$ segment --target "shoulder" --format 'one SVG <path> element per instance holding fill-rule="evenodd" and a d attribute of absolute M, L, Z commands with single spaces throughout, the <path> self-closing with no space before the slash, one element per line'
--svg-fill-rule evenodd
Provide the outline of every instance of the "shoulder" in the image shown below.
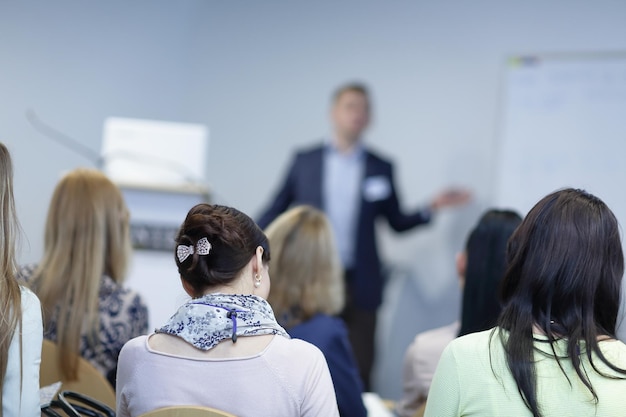
<path fill-rule="evenodd" d="M 626 354 L 626 345 L 623 341 L 616 339 L 609 339 L 599 343 L 603 350 L 611 351 L 620 353 L 621 354 Z"/>
<path fill-rule="evenodd" d="M 385 166 L 391 168 L 392 164 L 391 160 L 381 154 L 376 150 L 374 150 L 370 147 L 366 147 L 365 150 L 367 156 L 370 163 L 380 164 L 381 166 Z"/>
<path fill-rule="evenodd" d="M 276 335 L 269 350 L 263 355 L 266 365 L 278 384 L 291 393 L 292 398 L 300 405 L 302 415 L 338 415 L 334 388 L 329 369 L 325 357 L 317 347 L 305 341 L 297 339 L 289 339 Z"/>
<path fill-rule="evenodd" d="M 36 311 L 41 309 L 40 302 L 38 298 L 31 290 L 24 286 L 20 286 L 21 294 L 21 304 L 23 310 L 34 310 Z"/>
<path fill-rule="evenodd" d="M 122 302 L 130 304 L 138 304 L 144 306 L 146 306 L 141 296 L 137 292 L 118 283 L 108 276 L 104 275 L 101 282 L 100 295 L 101 300 L 110 298 L 122 301 Z"/>
<path fill-rule="evenodd" d="M 147 341 L 148 335 L 143 335 L 134 338 L 125 343 L 120 352 L 120 362 L 123 358 L 127 359 L 130 357 L 136 357 L 144 353 L 148 353 L 147 345 Z"/>
<path fill-rule="evenodd" d="M 321 142 L 314 145 L 302 148 L 296 150 L 295 157 L 296 160 L 307 159 L 315 158 L 320 156 L 324 153 L 325 145 Z"/>
<path fill-rule="evenodd" d="M 328 314 L 317 314 L 312 317 L 296 326 L 293 327 L 293 330 L 306 328 L 314 330 L 322 330 L 326 332 L 346 332 L 346 327 L 343 321 L 339 318 L 327 315 Z"/>
<path fill-rule="evenodd" d="M 613 364 L 618 366 L 622 368 L 626 368 L 626 344 L 619 340 L 610 339 L 599 343 L 599 347 L 606 358 Z"/>
<path fill-rule="evenodd" d="M 456 321 L 452 323 L 441 327 L 433 329 L 427 330 L 418 334 L 415 338 L 423 339 L 427 339 L 435 337 L 446 337 L 450 335 L 454 335 L 454 339 L 458 333 L 459 329 L 459 323 L 460 322 Z"/>
<path fill-rule="evenodd" d="M 459 322 L 455 320 L 455 322 L 445 326 L 440 327 L 433 329 L 427 330 L 418 334 L 415 339 L 416 342 L 422 342 L 435 339 L 439 340 L 442 339 L 448 339 L 448 341 L 455 339 L 459 331 Z"/>
<path fill-rule="evenodd" d="M 29 264 L 21 266 L 18 271 L 16 275 L 16 277 L 20 282 L 29 283 L 38 265 L 35 263 L 31 263 L 33 264 Z"/>
<path fill-rule="evenodd" d="M 469 334 L 457 338 L 451 341 L 446 347 L 442 356 L 447 356 L 457 358 L 461 358 L 465 364 L 480 364 L 490 360 L 492 350 L 502 348 L 499 333 L 497 328 Z"/>
<path fill-rule="evenodd" d="M 262 356 L 268 368 L 277 379 L 292 387 L 308 387 L 315 386 L 321 379 L 328 378 L 330 381 L 330 374 L 326 358 L 320 349 L 311 343 L 298 339 L 290 339 L 279 336 L 275 336 L 273 341 Z"/>
<path fill-rule="evenodd" d="M 36 330 L 42 328 L 42 310 L 40 301 L 36 295 L 29 289 L 23 286 L 20 286 L 21 294 L 22 323 L 25 328 L 32 328 Z"/>
<path fill-rule="evenodd" d="M 302 354 L 313 356 L 318 356 L 322 355 L 321 351 L 314 345 L 306 341 L 294 338 L 290 339 L 286 337 L 275 336 L 273 347 L 282 352 L 285 352 L 285 354 L 293 355 Z"/>
<path fill-rule="evenodd" d="M 21 294 L 21 298 L 22 330 L 23 334 L 34 333 L 42 336 L 43 332 L 42 315 L 42 310 L 40 301 L 36 295 L 30 290 L 24 286 L 20 286 Z"/>
<path fill-rule="evenodd" d="M 42 319 L 42 313 L 40 301 L 36 295 L 29 289 L 23 286 L 20 286 L 21 294 L 21 304 L 22 314 L 25 323 L 29 319 L 34 319 L 40 323 Z"/>
<path fill-rule="evenodd" d="M 347 338 L 347 329 L 344 322 L 340 318 L 334 317 L 324 314 L 317 314 L 308 320 L 297 325 L 289 329 L 289 333 L 292 337 L 302 339 L 310 342 L 314 344 L 318 347 L 327 343 L 334 339 Z"/>
<path fill-rule="evenodd" d="M 125 340 L 148 331 L 148 308 L 145 302 L 138 293 L 115 282 L 110 278 L 104 275 L 101 286 L 99 297 L 99 310 L 101 326 L 110 330 L 115 329 L 115 332 L 128 332 Z"/>
<path fill-rule="evenodd" d="M 497 328 L 478 332 L 472 333 L 456 338 L 452 343 L 458 348 L 471 348 L 475 346 L 479 346 L 488 345 L 492 339 L 496 339 L 499 338 L 499 333 Z"/>
<path fill-rule="evenodd" d="M 141 375 L 142 369 L 145 369 L 146 363 L 150 361 L 149 357 L 151 354 L 147 347 L 147 336 L 143 335 L 131 339 L 123 345 L 117 360 L 117 389 L 123 388 L 132 381 L 137 381 L 137 377 Z"/>
<path fill-rule="evenodd" d="M 459 322 L 454 322 L 454 323 L 444 326 L 419 333 L 415 338 L 411 348 L 415 351 L 429 351 L 433 350 L 441 353 L 446 346 L 456 338 L 459 328 Z"/>
<path fill-rule="evenodd" d="M 434 374 L 433 385 L 437 379 L 453 378 L 460 384 L 475 387 L 479 384 L 490 382 L 495 371 L 499 372 L 506 369 L 506 361 L 502 353 L 497 347 L 501 346 L 497 332 L 492 329 L 459 337 L 451 341 L 443 350 L 439 359 Z"/>
<path fill-rule="evenodd" d="M 340 332 L 347 332 L 346 326 L 344 322 L 341 318 L 324 314 L 318 314 L 311 319 L 311 321 L 315 320 L 318 323 L 331 331 Z"/>
<path fill-rule="evenodd" d="M 285 364 L 294 363 L 293 361 L 304 364 L 305 362 L 312 363 L 316 363 L 319 361 L 325 362 L 323 354 L 319 348 L 307 341 L 295 338 L 291 339 L 279 336 L 275 336 L 271 348 L 267 350 L 271 355 L 286 361 Z"/>

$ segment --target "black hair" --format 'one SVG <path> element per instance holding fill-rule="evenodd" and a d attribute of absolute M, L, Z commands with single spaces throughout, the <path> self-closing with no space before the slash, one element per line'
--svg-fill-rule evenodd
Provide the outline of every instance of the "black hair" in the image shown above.
<path fill-rule="evenodd" d="M 510 239 L 507 250 L 507 268 L 502 287 L 503 310 L 498 325 L 507 332 L 500 332 L 500 339 L 505 349 L 508 366 L 525 403 L 534 416 L 541 416 L 540 407 L 537 400 L 535 364 L 533 360 L 533 327 L 538 328 L 546 335 L 554 357 L 567 379 L 569 378 L 560 362 L 564 360 L 570 361 L 578 378 L 590 392 L 597 404 L 598 397 L 581 362 L 581 357 L 586 356 L 594 371 L 603 376 L 614 378 L 599 371 L 594 362 L 597 358 L 615 372 L 626 375 L 626 371 L 610 363 L 599 347 L 598 336 L 615 338 L 615 329 L 620 300 L 620 291 L 624 262 L 618 223 L 613 213 L 600 199 L 582 190 L 564 189 L 547 195 L 534 206 Z M 553 344 L 560 339 L 566 339 L 568 356 L 559 358 Z"/>
<path fill-rule="evenodd" d="M 489 329 L 495 326 L 501 310 L 501 305 L 499 297 L 499 287 L 505 271 L 507 241 L 522 221 L 518 213 L 508 210 L 489 210 L 480 218 L 479 222 L 469 235 L 466 245 L 467 264 L 465 274 L 465 281 L 463 290 L 461 324 L 459 336 Z"/>

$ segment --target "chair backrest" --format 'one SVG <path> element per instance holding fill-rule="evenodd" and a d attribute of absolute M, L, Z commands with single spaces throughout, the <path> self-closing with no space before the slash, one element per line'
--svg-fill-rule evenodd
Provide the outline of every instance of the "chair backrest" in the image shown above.
<path fill-rule="evenodd" d="M 198 406 L 173 406 L 158 409 L 151 411 L 140 416 L 141 417 L 238 417 L 233 414 L 218 410 L 213 408 Z"/>
<path fill-rule="evenodd" d="M 62 390 L 74 391 L 83 394 L 99 401 L 114 409 L 116 408 L 115 397 L 115 391 L 108 381 L 96 368 L 83 358 L 79 358 L 78 373 L 78 379 L 74 381 L 65 380 L 63 376 L 59 362 L 59 349 L 56 343 L 44 339 L 43 343 L 42 352 L 40 376 L 40 386 L 43 387 L 54 383 L 60 381 L 62 382 Z"/>

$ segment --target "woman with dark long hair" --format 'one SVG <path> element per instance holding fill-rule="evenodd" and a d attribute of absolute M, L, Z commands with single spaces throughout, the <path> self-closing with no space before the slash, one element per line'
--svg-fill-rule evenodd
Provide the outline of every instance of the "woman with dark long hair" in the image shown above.
<path fill-rule="evenodd" d="M 505 269 L 507 241 L 521 222 L 521 217 L 516 212 L 509 210 L 490 209 L 484 213 L 467 238 L 465 250 L 457 255 L 456 264 L 460 284 L 463 289 L 461 320 L 445 326 L 428 330 L 418 334 L 406 351 L 403 369 L 403 396 L 397 404 L 396 411 L 401 417 L 412 417 L 425 403 L 436 367 L 443 350 L 455 337 L 474 332 L 490 329 L 496 324 L 501 308 L 498 291 Z"/>
<path fill-rule="evenodd" d="M 509 240 L 507 252 L 507 268 L 502 285 L 503 309 L 496 328 L 461 337 L 450 343 L 441 357 L 427 401 L 426 416 L 502 415 L 513 416 L 551 416 L 578 415 L 615 416 L 624 414 L 623 397 L 626 390 L 626 345 L 616 339 L 615 333 L 624 263 L 618 224 L 613 212 L 598 198 L 582 190 L 566 189 L 548 195 L 536 204 Z"/>
<path fill-rule="evenodd" d="M 462 274 L 463 288 L 461 320 L 459 336 L 471 333 L 490 329 L 495 326 L 502 307 L 499 299 L 498 292 L 506 267 L 506 249 L 508 240 L 522 220 L 519 214 L 510 210 L 497 210 L 493 209 L 486 212 L 468 238 L 465 252 L 459 256 L 459 261 L 462 265 L 459 269 Z"/>

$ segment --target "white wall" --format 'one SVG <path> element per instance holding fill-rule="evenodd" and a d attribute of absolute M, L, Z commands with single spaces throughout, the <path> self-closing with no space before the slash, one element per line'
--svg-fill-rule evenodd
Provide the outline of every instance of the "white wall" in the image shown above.
<path fill-rule="evenodd" d="M 276 188 L 293 148 L 314 142 L 328 131 L 327 106 L 330 93 L 338 83 L 359 78 L 371 84 L 375 99 L 375 122 L 367 141 L 396 162 L 398 187 L 406 208 L 421 204 L 447 183 L 470 186 L 477 194 L 474 204 L 462 210 L 442 214 L 432 226 L 402 235 L 390 234 L 383 224 L 381 232 L 386 260 L 409 272 L 406 284 L 416 294 L 415 305 L 385 307 L 383 317 L 398 316 L 399 332 L 385 327 L 380 335 L 396 335 L 382 342 L 377 384 L 382 394 L 393 398 L 399 395 L 400 354 L 416 331 L 451 321 L 458 315 L 458 291 L 453 270 L 453 254 L 462 246 L 464 235 L 492 198 L 500 77 L 503 61 L 510 54 L 550 52 L 626 50 L 626 3 L 619 1 L 551 1 L 506 2 L 487 0 L 470 2 L 422 1 L 213 2 L 191 0 L 174 2 L 154 1 L 90 3 L 29 1 L 0 3 L 0 140 L 8 143 L 16 162 L 16 191 L 20 215 L 29 242 L 22 251 L 22 261 L 37 260 L 41 254 L 41 238 L 48 199 L 60 173 L 86 162 L 40 136 L 26 122 L 23 111 L 32 106 L 45 121 L 99 150 L 103 118 L 112 115 L 207 123 L 211 128 L 212 140 L 208 177 L 217 199 L 257 216 Z"/>
<path fill-rule="evenodd" d="M 191 15 L 189 6 L 160 2 L 143 3 L 139 2 L 111 2 L 103 3 L 30 1 L 30 2 L 0 2 L 0 140 L 7 143 L 13 155 L 16 168 L 15 189 L 20 218 L 28 240 L 23 243 L 22 261 L 32 261 L 40 258 L 47 205 L 54 186 L 62 173 L 77 166 L 94 166 L 89 161 L 57 145 L 34 130 L 25 119 L 25 111 L 32 108 L 44 121 L 95 150 L 100 151 L 104 118 L 113 115 L 187 121 L 186 115 L 181 108 L 188 89 L 186 69 L 189 56 L 189 38 L 185 25 Z"/>
<path fill-rule="evenodd" d="M 481 210 L 491 198 L 500 73 L 504 59 L 512 53 L 625 49 L 626 31 L 622 22 L 626 14 L 626 5 L 619 2 L 596 3 L 563 1 L 546 5 L 541 2 L 503 5 L 497 1 L 462 2 L 314 2 L 291 4 L 284 2 L 259 2 L 216 10 L 213 3 L 204 3 L 198 15 L 207 19 L 195 28 L 194 90 L 189 102 L 192 118 L 210 123 L 214 137 L 209 177 L 223 199 L 254 214 L 268 201 L 268 191 L 274 191 L 294 148 L 311 143 L 327 132 L 326 112 L 329 93 L 338 83 L 352 79 L 364 79 L 372 85 L 375 97 L 375 124 L 369 135 L 369 142 L 397 161 L 397 182 L 407 208 L 424 201 L 446 184 L 458 183 L 472 187 L 477 193 L 477 205 Z M 450 268 L 440 267 L 461 244 L 465 232 L 480 210 L 476 208 L 445 217 L 429 230 L 386 239 L 387 258 L 409 264 L 433 281 L 434 293 L 446 287 L 436 281 L 454 280 Z M 232 161 L 238 161 L 239 173 L 233 172 Z"/>

